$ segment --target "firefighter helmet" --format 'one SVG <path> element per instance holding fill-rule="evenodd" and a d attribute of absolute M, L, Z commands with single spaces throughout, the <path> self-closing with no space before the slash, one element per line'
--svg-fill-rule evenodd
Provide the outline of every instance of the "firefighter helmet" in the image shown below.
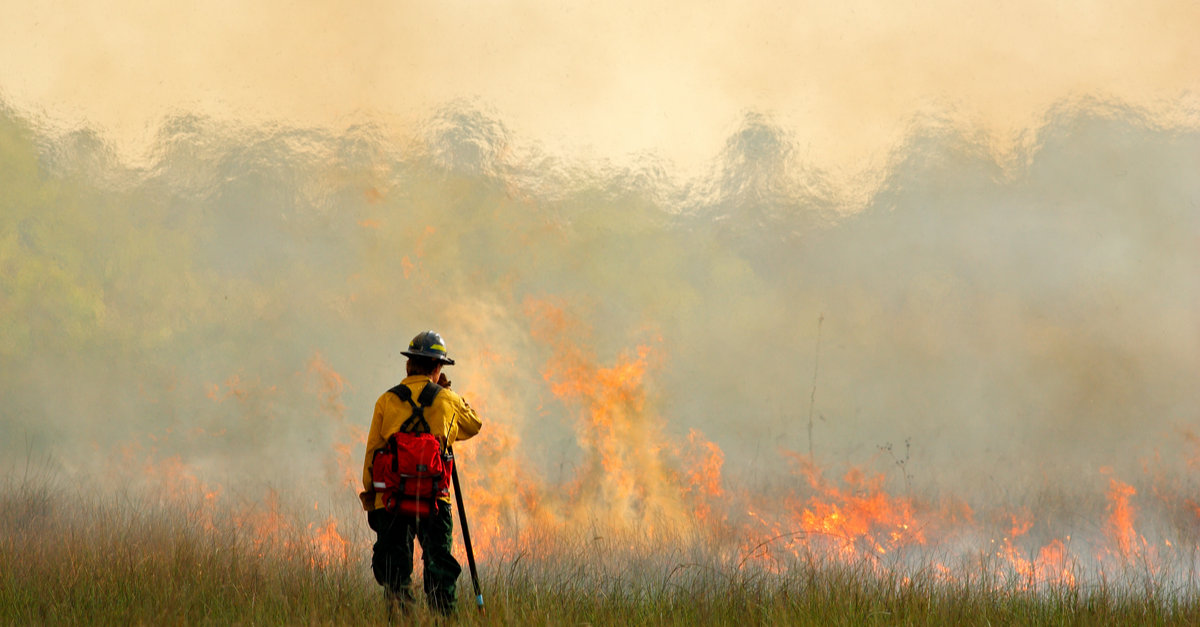
<path fill-rule="evenodd" d="M 408 357 L 419 357 L 430 358 L 448 365 L 454 365 L 455 361 L 448 357 L 444 339 L 437 333 L 431 330 L 420 333 L 412 339 L 407 350 L 401 352 Z"/>

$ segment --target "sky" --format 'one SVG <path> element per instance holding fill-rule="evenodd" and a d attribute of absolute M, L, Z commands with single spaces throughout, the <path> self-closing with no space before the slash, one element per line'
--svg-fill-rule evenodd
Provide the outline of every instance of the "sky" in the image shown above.
<path fill-rule="evenodd" d="M 5 0 L 0 28 L 0 95 L 19 109 L 38 112 L 60 126 L 93 125 L 128 155 L 145 148 L 162 117 L 180 111 L 335 128 L 366 116 L 405 126 L 444 102 L 469 98 L 493 110 L 524 136 L 551 147 L 616 161 L 647 153 L 667 159 L 685 172 L 709 162 L 746 111 L 766 112 L 794 130 L 805 159 L 829 171 L 853 174 L 879 164 L 917 118 L 933 115 L 967 119 L 989 134 L 998 151 L 1013 146 L 1059 101 L 1086 96 L 1110 98 L 1173 116 L 1196 116 L 1200 79 L 1200 4 L 1193 2 L 878 2 L 623 2 L 361 1 L 352 3 L 271 1 L 231 2 L 66 1 L 34 3 Z"/>

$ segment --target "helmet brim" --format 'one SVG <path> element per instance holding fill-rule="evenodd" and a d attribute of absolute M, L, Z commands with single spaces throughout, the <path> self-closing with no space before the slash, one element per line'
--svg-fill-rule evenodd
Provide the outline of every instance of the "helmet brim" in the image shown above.
<path fill-rule="evenodd" d="M 440 362 L 445 365 L 455 365 L 455 360 L 447 356 L 435 353 L 429 353 L 418 351 L 403 350 L 402 354 L 408 357 L 427 358 Z"/>

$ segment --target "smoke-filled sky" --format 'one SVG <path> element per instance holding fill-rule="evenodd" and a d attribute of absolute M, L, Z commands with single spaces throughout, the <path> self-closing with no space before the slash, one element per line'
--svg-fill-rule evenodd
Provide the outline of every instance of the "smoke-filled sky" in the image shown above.
<path fill-rule="evenodd" d="M 643 345 L 646 400 L 631 431 L 678 441 L 694 428 L 726 450 L 729 473 L 776 466 L 779 447 L 805 452 L 810 409 L 818 457 L 858 463 L 909 439 L 918 478 L 957 485 L 1129 467 L 1200 424 L 1200 257 L 1199 4 L 1016 3 L 721 5 L 358 2 L 323 6 L 262 3 L 7 4 L 0 36 L 0 367 L 7 452 L 33 441 L 75 470 L 129 442 L 235 472 L 330 455 L 330 443 L 353 444 L 377 396 L 403 375 L 399 350 L 418 330 L 441 329 L 461 361 L 452 374 L 492 421 L 492 445 L 558 469 L 589 453 L 579 400 L 556 398 L 547 368 L 569 354 L 600 369 L 635 362 Z M 559 335 L 543 332 L 546 311 L 563 311 Z"/>
<path fill-rule="evenodd" d="M 71 125 L 84 119 L 110 132 L 110 140 L 142 147 L 164 115 L 183 110 L 310 125 L 331 125 L 364 113 L 405 123 L 416 121 L 431 108 L 454 98 L 478 98 L 532 140 L 592 150 L 611 159 L 649 150 L 689 169 L 711 159 L 746 110 L 771 112 L 795 130 L 803 156 L 822 167 L 855 171 L 878 161 L 902 137 L 914 114 L 951 111 L 975 121 L 1002 147 L 1039 122 L 1048 108 L 1063 99 L 1097 95 L 1178 115 L 1181 97 L 1195 109 L 1200 76 L 1200 6 L 1186 0 L 1145 2 L 1040 1 L 980 2 L 627 2 L 364 1 L 351 3 L 270 1 L 153 3 L 135 2 L 4 2 L 0 41 L 0 89 L 13 104 L 46 109 Z"/>

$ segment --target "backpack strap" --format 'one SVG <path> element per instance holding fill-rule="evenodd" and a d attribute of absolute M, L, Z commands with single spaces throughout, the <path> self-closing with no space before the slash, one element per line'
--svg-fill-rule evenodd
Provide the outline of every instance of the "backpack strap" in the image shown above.
<path fill-rule="evenodd" d="M 431 429 L 424 415 L 424 409 L 430 406 L 443 388 L 431 381 L 426 383 L 415 402 L 412 397 L 411 390 L 406 384 L 400 384 L 389 390 L 402 401 L 409 403 L 412 409 L 412 415 L 400 427 L 400 432 L 413 433 L 430 433 Z"/>
<path fill-rule="evenodd" d="M 430 380 L 426 384 L 418 397 L 417 402 L 423 407 L 427 407 L 431 406 L 436 397 L 443 388 Z"/>

